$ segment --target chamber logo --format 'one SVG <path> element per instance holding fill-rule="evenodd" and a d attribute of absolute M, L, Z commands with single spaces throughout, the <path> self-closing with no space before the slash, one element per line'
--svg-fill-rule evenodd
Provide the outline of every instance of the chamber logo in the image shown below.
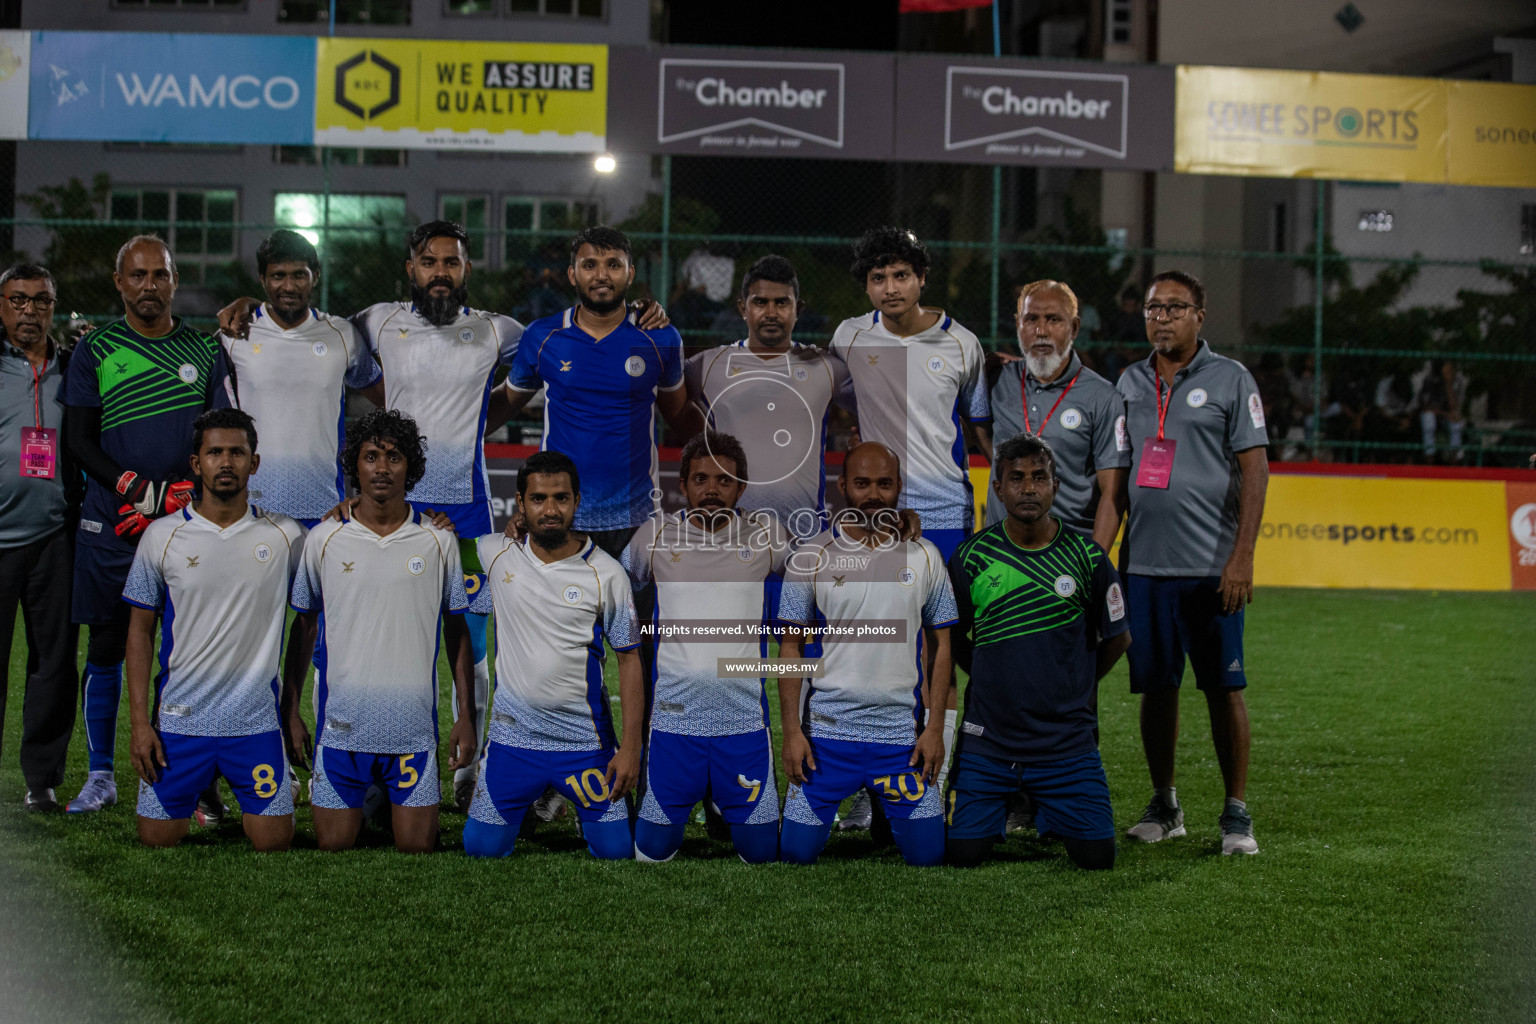
<path fill-rule="evenodd" d="M 700 149 L 795 149 L 804 140 L 840 150 L 844 143 L 845 66 L 838 63 L 664 59 L 659 62 L 658 141 L 663 144 L 697 137 Z"/>
<path fill-rule="evenodd" d="M 399 105 L 401 92 L 401 71 L 399 66 L 372 50 L 364 50 L 337 65 L 335 72 L 334 99 L 337 106 L 364 120 L 370 120 Z"/>
<path fill-rule="evenodd" d="M 948 69 L 945 135 L 945 150 L 984 147 L 986 153 L 1021 155 L 1036 152 L 1049 156 L 1082 156 L 1086 150 L 1125 160 L 1128 150 L 1129 75 L 1111 74 L 953 66 Z M 1042 140 L 1032 146 L 1022 141 L 1031 137 Z"/>

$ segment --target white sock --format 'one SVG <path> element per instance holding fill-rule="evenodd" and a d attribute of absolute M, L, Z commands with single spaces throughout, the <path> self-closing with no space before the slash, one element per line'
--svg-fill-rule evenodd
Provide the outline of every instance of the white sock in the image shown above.
<path fill-rule="evenodd" d="M 957 711 L 950 709 L 945 711 L 943 732 L 944 758 L 937 779 L 937 784 L 942 792 L 946 788 L 950 761 L 956 731 Z M 929 711 L 925 713 L 925 725 L 927 724 Z"/>
<path fill-rule="evenodd" d="M 1226 806 L 1229 808 L 1235 808 L 1242 811 L 1246 811 L 1246 803 L 1242 800 L 1228 797 L 1226 801 Z"/>
<path fill-rule="evenodd" d="M 487 708 L 489 700 L 489 666 L 487 657 L 476 663 L 473 670 L 474 679 L 473 693 L 477 731 L 477 750 L 484 750 L 488 721 Z M 461 715 L 456 687 L 452 692 L 452 709 L 455 720 Z"/>

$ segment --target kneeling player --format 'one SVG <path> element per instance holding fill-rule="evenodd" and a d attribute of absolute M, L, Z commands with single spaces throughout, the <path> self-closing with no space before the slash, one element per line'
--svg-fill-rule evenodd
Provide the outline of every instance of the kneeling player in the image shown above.
<path fill-rule="evenodd" d="M 477 548 L 488 581 L 476 596 L 474 611 L 496 615 L 496 680 L 487 747 L 463 836 L 466 853 L 482 858 L 510 855 L 526 811 L 551 785 L 573 803 L 591 854 L 602 859 L 630 859 L 634 843 L 626 794 L 639 778 L 643 687 L 633 600 L 622 567 L 583 534 L 570 532 L 580 500 L 580 481 L 574 462 L 561 452 L 543 451 L 529 456 L 517 476 L 517 507 L 529 529 L 522 542 L 495 533 L 478 538 Z M 605 636 L 618 657 L 623 744 L 616 745 L 603 669 Z"/>
<path fill-rule="evenodd" d="M 1021 789 L 1034 799 L 1039 835 L 1060 837 L 1074 863 L 1089 869 L 1109 869 L 1115 860 L 1115 831 L 1106 779 L 1097 746 L 1097 684 L 1131 644 L 1124 601 L 1117 575 L 1103 550 L 1050 515 L 1059 484 L 1054 454 L 1045 442 L 1025 433 L 999 445 L 992 483 L 1008 517 L 959 545 L 948 566 L 959 610 L 957 661 L 971 673 L 956 761 L 950 777 L 948 859 L 955 866 L 979 864 L 1004 832 L 1007 799 Z"/>
<path fill-rule="evenodd" d="M 324 624 L 317 657 L 312 806 L 317 843 L 323 851 L 352 848 L 362 824 L 365 792 L 376 783 L 390 796 L 395 847 L 403 852 L 430 852 L 435 845 L 439 818 L 437 639 L 441 624 L 462 713 L 454 722 L 449 739 L 451 769 L 472 763 L 477 748 L 470 696 L 473 668 L 464 614 L 467 604 L 456 539 L 407 505 L 405 494 L 424 476 L 426 443 L 413 421 L 394 410 L 376 410 L 350 428 L 341 462 L 362 496 L 348 520 L 325 520 L 310 532 L 293 586 L 292 603 L 310 636 Z M 302 658 L 289 657 L 285 710 L 294 760 L 303 760 L 310 738 L 298 711 L 305 669 Z"/>
<path fill-rule="evenodd" d="M 150 524 L 138 545 L 122 596 L 131 606 L 126 662 L 131 724 L 130 758 L 141 779 L 137 832 L 144 845 L 172 847 L 186 835 L 199 795 L 221 774 L 229 780 L 242 808 L 244 830 L 258 851 L 287 850 L 294 832 L 293 803 L 279 722 L 278 677 L 287 596 L 303 545 L 303 529 L 289 517 L 249 506 L 246 483 L 259 464 L 253 420 L 239 409 L 205 412 L 193 423 L 192 473 L 201 479 L 202 497 L 188 507 Z M 147 710 L 156 616 L 163 620 L 153 719 Z M 299 640 L 300 662 L 308 648 Z"/>
<path fill-rule="evenodd" d="M 624 565 L 636 590 L 644 593 L 651 623 L 684 625 L 710 619 L 743 631 L 738 640 L 699 643 L 654 632 L 655 666 L 646 762 L 646 787 L 636 828 L 636 859 L 666 862 L 678 851 L 691 809 L 701 800 L 710 798 L 728 824 L 737 853 L 749 864 L 777 859 L 779 807 L 763 678 L 719 678 L 719 661 L 757 661 L 768 656 L 770 589 L 781 573 L 789 538 L 772 514 L 740 513 L 736 507 L 749 471 L 741 444 L 733 436 L 711 431 L 694 436 L 682 450 L 678 481 L 688 509 L 683 513 L 650 519 L 624 552 Z M 785 684 L 798 690 L 797 678 Z"/>
<path fill-rule="evenodd" d="M 788 558 L 779 619 L 823 632 L 823 675 L 812 679 L 806 707 L 810 737 L 802 730 L 797 688 L 779 683 L 785 769 L 791 782 L 780 840 L 781 859 L 795 863 L 814 863 L 827 841 L 840 801 L 867 787 L 881 800 L 899 850 L 909 865 L 936 865 L 943 860 L 944 826 L 939 789 L 934 784 L 944 763 L 943 715 L 932 714 L 921 731 L 925 627 L 935 639 L 932 679 L 927 691 L 935 709 L 943 709 L 952 678 L 948 633 L 955 620 L 954 598 L 937 549 L 929 540 L 900 541 L 895 507 L 902 483 L 897 457 L 881 444 L 865 443 L 848 452 L 838 484 L 850 506 L 836 517 L 832 528 L 796 551 Z M 788 660 L 800 656 L 801 639 L 787 631 L 780 655 Z"/>

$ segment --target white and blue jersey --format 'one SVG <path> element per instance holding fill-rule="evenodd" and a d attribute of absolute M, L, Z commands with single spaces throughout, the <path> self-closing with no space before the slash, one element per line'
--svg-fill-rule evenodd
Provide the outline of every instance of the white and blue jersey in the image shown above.
<path fill-rule="evenodd" d="M 488 735 L 492 743 L 518 748 L 553 751 L 600 750 L 614 744 L 609 695 L 603 681 L 604 639 L 617 651 L 633 650 L 640 642 L 629 582 L 618 562 L 587 540 L 578 553 L 548 564 L 529 548 L 529 541 L 516 542 L 498 533 L 477 538 L 477 552 L 487 577 L 470 610 L 496 616 L 496 684 Z"/>
<path fill-rule="evenodd" d="M 718 678 L 718 659 L 756 661 L 768 655 L 775 585 L 782 574 L 790 537 L 772 514 L 744 513 L 716 533 L 702 529 L 683 512 L 651 519 L 638 530 L 621 559 L 636 592 L 655 586 L 650 618 L 654 638 L 650 674 L 654 684 L 650 728 L 679 735 L 726 736 L 762 730 L 769 725 L 763 678 Z M 721 630 L 720 639 L 703 640 L 694 633 L 701 629 Z M 685 627 L 691 633 L 666 635 L 665 626 Z"/>
<path fill-rule="evenodd" d="M 970 530 L 974 510 L 962 421 L 987 424 L 991 418 L 983 366 L 984 352 L 976 336 L 942 312 L 933 327 L 904 338 L 888 330 L 877 310 L 842 322 L 834 334 L 829 350 L 846 363 L 858 398 L 858 420 L 861 440 L 882 443 L 899 457 L 904 484 L 900 504 L 917 512 L 925 530 Z"/>
<path fill-rule="evenodd" d="M 654 415 L 656 394 L 683 387 L 682 339 L 674 328 L 645 331 L 628 319 L 603 339 L 597 340 L 577 325 L 574 308 L 531 323 L 513 361 L 508 383 L 514 391 L 534 392 L 547 387 L 542 450 L 557 450 L 571 457 L 579 471 L 582 499 L 574 524 L 577 530 L 596 531 L 638 528 L 652 513 L 651 491 L 659 485 Z"/>
<path fill-rule="evenodd" d="M 788 561 L 779 612 L 780 622 L 827 630 L 823 638 L 824 677 L 814 678 L 805 718 L 811 737 L 912 746 L 921 717 L 922 627 L 948 628 L 957 621 L 956 601 L 944 564 L 933 544 L 925 539 L 891 542 L 872 549 L 834 528 L 795 550 Z M 889 629 L 890 633 L 868 633 L 873 628 Z"/>
<path fill-rule="evenodd" d="M 468 606 L 455 536 L 436 528 L 414 511 L 403 525 L 382 537 L 357 520 L 326 520 L 309 533 L 292 589 L 291 605 L 297 611 L 321 613 L 321 641 L 316 656 L 315 717 L 318 743 L 339 749 L 374 754 L 414 754 L 437 746 L 437 679 L 438 643 L 442 614 L 461 614 Z"/>
<path fill-rule="evenodd" d="M 439 506 L 476 504 L 489 513 L 489 490 L 484 457 L 484 437 L 488 404 L 498 365 L 511 365 L 524 329 L 518 322 L 506 316 L 463 307 L 453 322 L 439 328 L 422 317 L 409 302 L 376 303 L 352 318 L 382 368 L 385 384 L 385 405 L 413 419 L 427 443 L 426 474 L 407 496 L 413 503 Z"/>
<path fill-rule="evenodd" d="M 289 517 L 252 507 L 240 520 L 222 529 L 190 507 L 151 523 L 141 538 L 123 592 L 124 601 L 160 613 L 159 669 L 155 679 L 155 727 L 164 732 L 195 736 L 248 736 L 277 729 L 280 661 L 287 597 L 303 548 L 304 530 Z"/>
<path fill-rule="evenodd" d="M 250 478 L 250 499 L 268 510 L 300 520 L 318 520 L 345 497 L 346 480 L 337 458 L 344 443 L 346 390 L 367 388 L 381 377 L 379 366 L 351 322 L 311 309 L 302 323 L 288 330 L 275 322 L 264 305 L 256 310 L 246 339 L 219 336 L 229 371 L 228 382 L 231 403 L 253 416 L 258 434 L 262 466 Z"/>

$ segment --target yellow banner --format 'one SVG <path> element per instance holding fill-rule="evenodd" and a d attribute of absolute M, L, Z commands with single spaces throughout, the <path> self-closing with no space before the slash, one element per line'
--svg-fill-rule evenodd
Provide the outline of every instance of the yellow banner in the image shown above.
<path fill-rule="evenodd" d="M 315 144 L 394 148 L 483 149 L 578 153 L 605 149 L 607 93 L 607 47 L 599 45 L 321 38 L 318 42 Z"/>
<path fill-rule="evenodd" d="M 1175 170 L 1187 173 L 1397 181 L 1444 182 L 1446 177 L 1447 83 L 1430 79 L 1182 65 L 1177 70 L 1175 146 Z"/>
<path fill-rule="evenodd" d="M 1536 188 L 1536 87 L 1501 83 L 1454 81 L 1449 83 L 1448 179 L 1451 184 Z"/>

